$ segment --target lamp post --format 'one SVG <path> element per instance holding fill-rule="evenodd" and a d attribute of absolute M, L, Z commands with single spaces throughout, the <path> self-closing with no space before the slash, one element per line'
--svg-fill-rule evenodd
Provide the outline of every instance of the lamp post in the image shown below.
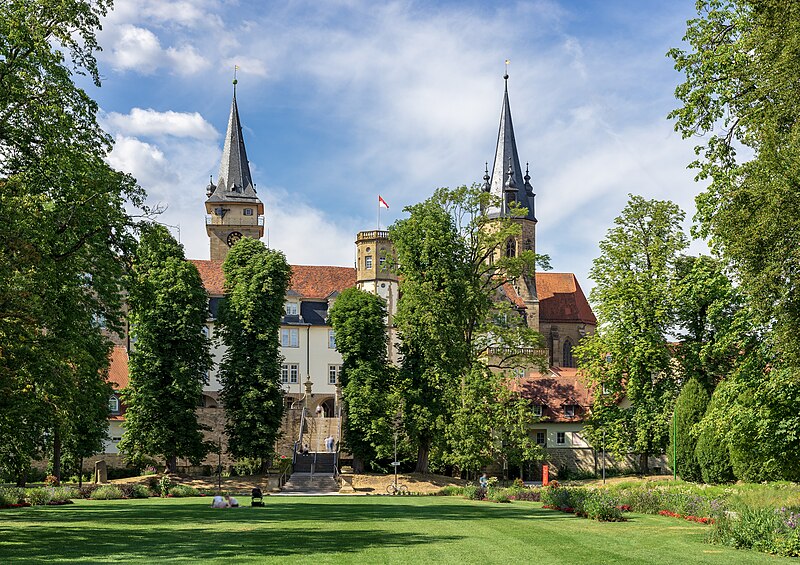
<path fill-rule="evenodd" d="M 392 464 L 394 467 L 394 481 L 395 493 L 397 492 L 398 482 L 398 471 L 399 463 L 397 459 L 397 439 L 398 435 L 396 430 L 394 436 L 394 460 Z"/>

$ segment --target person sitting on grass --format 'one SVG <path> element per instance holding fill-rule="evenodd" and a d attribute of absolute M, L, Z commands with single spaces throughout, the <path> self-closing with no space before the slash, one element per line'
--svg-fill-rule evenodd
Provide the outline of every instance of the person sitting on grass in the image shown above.
<path fill-rule="evenodd" d="M 238 500 L 232 496 L 228 495 L 225 495 L 225 500 L 227 504 L 227 507 L 232 508 L 240 507 L 239 506 Z"/>
<path fill-rule="evenodd" d="M 226 501 L 222 496 L 218 494 L 219 495 L 215 495 L 212 501 L 211 507 L 214 508 L 224 508 L 228 507 L 228 503 Z"/>

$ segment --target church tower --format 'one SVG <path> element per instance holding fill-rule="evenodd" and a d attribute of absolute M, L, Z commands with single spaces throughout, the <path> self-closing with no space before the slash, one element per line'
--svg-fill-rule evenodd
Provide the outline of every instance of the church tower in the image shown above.
<path fill-rule="evenodd" d="M 515 202 L 528 211 L 523 215 L 514 217 L 512 221 L 519 223 L 521 227 L 520 234 L 509 240 L 500 252 L 512 256 L 524 250 L 535 251 L 535 230 L 537 222 L 535 215 L 533 190 L 527 165 L 523 175 L 516 144 L 511 115 L 508 92 L 508 74 L 504 74 L 505 88 L 501 112 L 496 152 L 491 177 L 487 168 L 484 178 L 483 190 L 490 193 L 496 202 L 485 211 L 489 218 L 507 218 L 511 216 L 510 205 Z M 526 305 L 526 322 L 531 329 L 539 330 L 539 300 L 537 295 L 535 271 L 524 274 L 513 282 L 513 286 Z"/>
<path fill-rule="evenodd" d="M 255 187 L 252 181 L 241 128 L 236 97 L 236 80 L 234 80 L 234 93 L 225 141 L 216 186 L 211 179 L 207 187 L 206 214 L 206 228 L 210 241 L 210 259 L 221 261 L 226 258 L 229 248 L 242 237 L 261 238 L 264 233 L 264 206 L 256 194 Z"/>

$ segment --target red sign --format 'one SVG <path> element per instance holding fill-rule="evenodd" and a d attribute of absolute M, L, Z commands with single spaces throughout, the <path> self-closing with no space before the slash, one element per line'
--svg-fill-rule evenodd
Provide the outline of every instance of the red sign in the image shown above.
<path fill-rule="evenodd" d="M 549 484 L 549 466 L 547 465 L 543 465 L 542 468 L 542 482 L 545 487 Z"/>

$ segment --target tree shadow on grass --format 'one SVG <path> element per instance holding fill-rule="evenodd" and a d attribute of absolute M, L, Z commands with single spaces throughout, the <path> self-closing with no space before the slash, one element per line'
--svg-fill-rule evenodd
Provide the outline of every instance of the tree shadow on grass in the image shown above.
<path fill-rule="evenodd" d="M 65 526 L 52 531 L 35 528 L 9 531 L 0 526 L 0 539 L 13 540 L 9 545 L 0 541 L 0 553 L 12 563 L 41 562 L 66 559 L 71 563 L 93 563 L 109 559 L 123 562 L 137 560 L 154 563 L 175 559 L 187 560 L 191 562 L 214 558 L 228 558 L 233 562 L 269 557 L 295 557 L 315 555 L 329 555 L 332 550 L 343 554 L 358 553 L 373 547 L 398 548 L 445 541 L 458 541 L 462 537 L 414 533 L 399 534 L 378 529 L 349 529 L 345 535 L 335 530 L 316 531 L 299 528 L 259 528 L 257 524 L 251 524 L 249 528 L 219 530 L 188 525 L 184 528 L 152 531 L 132 530 L 122 527 L 95 529 Z"/>
<path fill-rule="evenodd" d="M 95 562 L 106 559 L 158 562 L 171 559 L 198 560 L 230 557 L 235 561 L 273 556 L 283 557 L 358 553 L 373 547 L 399 548 L 462 540 L 464 535 L 437 535 L 427 526 L 417 527 L 417 521 L 462 521 L 485 519 L 521 519 L 563 520 L 576 519 L 572 515 L 540 509 L 527 504 L 502 505 L 487 503 L 439 500 L 433 502 L 360 500 L 356 498 L 319 500 L 320 499 L 268 500 L 265 508 L 214 509 L 196 499 L 174 500 L 111 501 L 58 507 L 17 509 L 0 515 L 0 556 L 14 563 L 51 561 L 55 558 L 76 562 Z"/>
<path fill-rule="evenodd" d="M 287 503 L 286 498 L 275 504 L 268 499 L 265 508 L 244 507 L 237 509 L 213 509 L 194 500 L 176 501 L 164 504 L 157 500 L 149 503 L 145 500 L 133 501 L 110 501 L 97 504 L 40 509 L 32 508 L 23 513 L 18 513 L 19 520 L 45 523 L 77 521 L 87 521 L 105 524 L 122 523 L 132 525 L 157 525 L 169 521 L 189 521 L 198 525 L 226 522 L 259 523 L 278 523 L 290 527 L 292 523 L 300 521 L 349 522 L 371 522 L 377 520 L 434 520 L 463 521 L 486 519 L 530 519 L 533 515 L 538 519 L 558 520 L 575 518 L 571 514 L 542 509 L 525 504 L 498 504 L 486 502 L 466 503 L 460 500 L 455 503 L 439 499 L 443 503 L 425 504 L 405 504 L 401 501 L 377 502 L 353 497 L 341 502 L 315 499 L 295 499 Z"/>

